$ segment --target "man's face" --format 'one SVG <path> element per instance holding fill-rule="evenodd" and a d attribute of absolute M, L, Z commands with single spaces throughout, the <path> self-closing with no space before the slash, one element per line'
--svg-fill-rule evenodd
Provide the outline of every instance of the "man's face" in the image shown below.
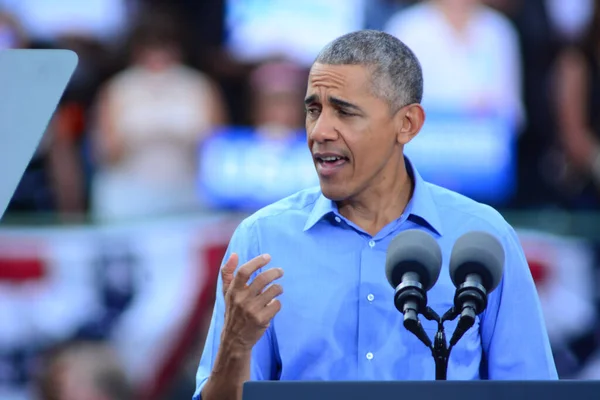
<path fill-rule="evenodd" d="M 328 198 L 335 201 L 342 201 L 358 195 L 367 189 L 377 185 L 390 178 L 389 168 L 398 164 L 389 161 L 402 156 L 397 138 L 398 118 L 391 114 L 388 103 L 372 94 L 371 74 L 367 67 L 354 65 L 328 65 L 315 63 L 310 72 L 305 102 L 306 110 L 306 127 L 308 142 L 320 181 L 322 192 Z"/>

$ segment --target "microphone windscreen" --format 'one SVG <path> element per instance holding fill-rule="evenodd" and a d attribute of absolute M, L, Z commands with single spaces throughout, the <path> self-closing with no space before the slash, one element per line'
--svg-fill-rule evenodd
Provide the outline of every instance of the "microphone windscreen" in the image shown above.
<path fill-rule="evenodd" d="M 468 274 L 475 273 L 482 277 L 482 284 L 488 293 L 494 290 L 498 285 L 502 279 L 505 257 L 503 246 L 497 238 L 487 232 L 479 231 L 473 231 L 465 234 L 458 238 L 452 250 L 449 268 L 451 279 L 455 286 L 457 287 L 464 283 Z"/>
<path fill-rule="evenodd" d="M 436 282 L 440 273 L 442 261 L 442 256 L 440 247 L 434 238 L 425 232 L 414 229 L 410 229 L 402 232 L 392 239 L 387 251 L 386 262 L 386 274 L 388 281 L 394 289 L 401 283 L 403 275 L 407 272 L 416 272 L 419 276 L 420 282 L 423 286 L 424 290 L 428 291 Z"/>

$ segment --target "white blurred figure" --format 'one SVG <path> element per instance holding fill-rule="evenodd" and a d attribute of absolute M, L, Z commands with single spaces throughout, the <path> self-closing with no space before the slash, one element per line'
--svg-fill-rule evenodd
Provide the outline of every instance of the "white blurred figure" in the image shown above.
<path fill-rule="evenodd" d="M 405 42 L 416 54 L 422 65 L 424 77 L 424 90 L 423 103 L 429 109 L 438 111 L 463 112 L 480 114 L 497 113 L 501 116 L 518 124 L 523 122 L 524 116 L 521 95 L 521 63 L 519 52 L 517 33 L 505 16 L 482 4 L 481 0 L 428 0 L 402 10 L 392 17 L 384 29 Z"/>
<path fill-rule="evenodd" d="M 118 219 L 194 211 L 201 207 L 195 188 L 197 146 L 204 136 L 216 126 L 225 123 L 225 108 L 221 95 L 214 82 L 205 75 L 184 65 L 182 50 L 179 45 L 178 30 L 173 21 L 163 20 L 159 14 L 142 24 L 134 38 L 133 64 L 110 80 L 103 89 L 99 101 L 95 148 L 97 160 L 97 170 L 92 189 L 92 214 L 97 220 Z"/>

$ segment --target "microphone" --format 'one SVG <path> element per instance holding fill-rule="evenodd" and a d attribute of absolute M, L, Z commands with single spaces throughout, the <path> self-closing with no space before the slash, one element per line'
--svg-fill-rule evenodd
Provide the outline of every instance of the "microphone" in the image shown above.
<path fill-rule="evenodd" d="M 386 276 L 390 284 L 395 290 L 394 302 L 397 309 L 404 314 L 404 326 L 420 338 L 426 345 L 430 346 L 431 342 L 425 333 L 417 315 L 425 310 L 427 302 L 426 292 L 431 289 L 439 277 L 442 261 L 441 249 L 435 239 L 431 235 L 419 230 L 413 229 L 401 232 L 391 241 L 387 251 L 386 262 Z"/>
<path fill-rule="evenodd" d="M 452 250 L 449 268 L 451 280 L 457 289 L 454 299 L 454 313 L 460 313 L 457 327 L 450 341 L 450 345 L 454 346 L 466 331 L 473 326 L 476 316 L 483 312 L 487 306 L 487 297 L 498 285 L 502 279 L 505 256 L 502 244 L 495 237 L 488 233 L 480 231 L 472 231 L 461 236 L 456 242 Z"/>

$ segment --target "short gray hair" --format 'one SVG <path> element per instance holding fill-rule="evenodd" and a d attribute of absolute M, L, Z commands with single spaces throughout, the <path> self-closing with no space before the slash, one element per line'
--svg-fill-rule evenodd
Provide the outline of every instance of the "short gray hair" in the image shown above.
<path fill-rule="evenodd" d="M 388 102 L 393 112 L 395 112 L 405 105 L 421 102 L 423 93 L 423 78 L 421 66 L 417 58 L 407 45 L 397 38 L 384 32 L 372 30 L 362 30 L 343 35 L 334 40 L 324 47 L 316 58 L 315 63 L 330 65 L 359 65 L 369 67 L 371 73 L 374 95 Z"/>

